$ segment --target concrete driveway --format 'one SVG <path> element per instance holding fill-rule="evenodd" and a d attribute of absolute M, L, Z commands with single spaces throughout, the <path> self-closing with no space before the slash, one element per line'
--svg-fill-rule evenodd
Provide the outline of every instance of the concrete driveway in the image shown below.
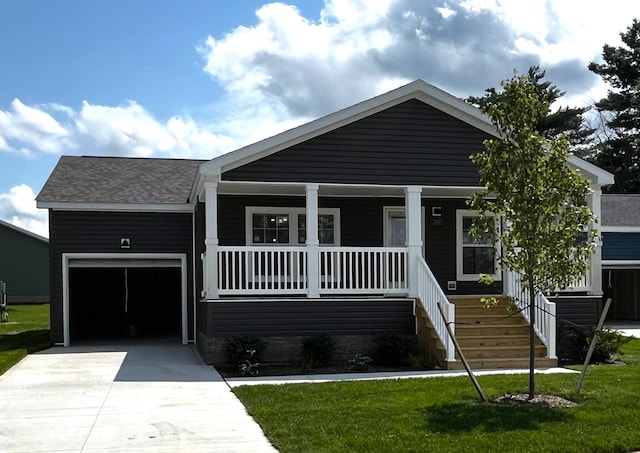
<path fill-rule="evenodd" d="M 131 344 L 112 346 L 88 346 L 52 349 L 31 355 L 0 377 L 0 451 L 13 453 L 70 452 L 275 452 L 261 430 L 216 371 L 202 362 L 194 347 L 171 344 Z"/>

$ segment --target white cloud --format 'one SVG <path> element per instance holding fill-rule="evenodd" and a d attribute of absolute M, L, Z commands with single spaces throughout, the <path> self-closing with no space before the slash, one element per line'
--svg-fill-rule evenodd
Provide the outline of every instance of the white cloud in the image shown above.
<path fill-rule="evenodd" d="M 37 147 L 39 151 L 50 153 L 57 153 L 69 144 L 66 140 L 69 135 L 68 130 L 64 127 L 51 115 L 41 108 L 27 106 L 18 99 L 14 99 L 11 104 L 11 110 L 0 110 L 0 151 L 17 152 L 24 154 L 30 154 L 28 148 Z"/>
<path fill-rule="evenodd" d="M 48 211 L 36 208 L 35 193 L 28 185 L 23 184 L 11 188 L 8 194 L 0 194 L 0 218 L 14 225 L 33 232 L 44 237 L 49 237 L 48 224 Z"/>

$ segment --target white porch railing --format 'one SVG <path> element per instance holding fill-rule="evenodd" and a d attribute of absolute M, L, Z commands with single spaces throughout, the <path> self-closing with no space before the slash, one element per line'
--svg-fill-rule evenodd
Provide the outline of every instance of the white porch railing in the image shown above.
<path fill-rule="evenodd" d="M 417 288 L 417 292 L 419 300 L 427 314 L 441 342 L 446 347 L 446 361 L 455 361 L 455 350 L 453 341 L 446 328 L 446 323 L 449 323 L 452 331 L 455 331 L 455 305 L 450 302 L 444 293 L 424 259 L 420 258 L 418 262 L 419 269 L 417 273 L 418 277 Z M 437 307 L 438 302 L 442 302 L 443 310 L 446 316 L 444 321 Z"/>
<path fill-rule="evenodd" d="M 547 349 L 547 358 L 556 358 L 556 304 L 548 300 L 541 291 L 536 291 L 535 300 L 535 316 L 534 331 L 545 345 Z M 505 270 L 504 275 L 504 291 L 509 297 L 513 298 L 518 308 L 527 322 L 530 323 L 529 307 L 530 303 L 529 289 L 525 288 L 522 282 L 522 275 L 509 270 Z"/>
<path fill-rule="evenodd" d="M 261 294 L 276 295 L 293 294 L 302 295 L 313 292 L 309 285 L 312 280 L 308 278 L 310 260 L 318 259 L 318 294 L 408 294 L 408 253 L 406 248 L 374 248 L 340 247 L 321 248 L 315 256 L 305 247 L 240 247 L 218 247 L 218 295 L 242 295 Z"/>

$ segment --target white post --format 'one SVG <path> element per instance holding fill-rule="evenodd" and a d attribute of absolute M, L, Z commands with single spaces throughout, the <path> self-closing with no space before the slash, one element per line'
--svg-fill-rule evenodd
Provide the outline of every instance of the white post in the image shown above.
<path fill-rule="evenodd" d="M 417 282 L 418 284 L 418 264 L 421 257 L 422 245 L 421 230 L 422 232 L 421 205 L 421 187 L 417 186 L 410 186 L 405 189 L 405 214 L 406 236 L 406 246 L 408 249 L 408 284 L 410 297 L 417 297 L 418 293 Z"/>
<path fill-rule="evenodd" d="M 315 298 L 319 297 L 319 249 L 318 224 L 318 196 L 319 188 L 318 184 L 307 184 L 306 189 L 306 230 L 307 264 L 308 298 Z"/>
<path fill-rule="evenodd" d="M 217 182 L 206 181 L 205 184 L 205 217 L 206 221 L 205 238 L 205 248 L 206 252 L 205 257 L 206 261 L 204 267 L 206 273 L 203 277 L 203 287 L 206 293 L 206 299 L 218 299 L 218 247 L 219 243 L 218 236 L 218 228 L 217 223 L 218 219 L 217 198 Z"/>
<path fill-rule="evenodd" d="M 318 225 L 318 200 L 319 184 L 307 184 L 306 189 L 306 235 L 307 257 L 308 262 L 307 266 L 308 278 L 308 298 L 316 298 L 320 296 L 319 287 L 319 248 Z"/>
<path fill-rule="evenodd" d="M 590 275 L 590 284 L 591 288 L 589 294 L 599 296 L 603 294 L 602 287 L 602 240 L 600 239 L 596 248 L 591 256 L 590 267 L 589 271 Z M 599 222 L 602 222 L 601 217 L 601 198 L 602 192 L 600 187 L 593 188 L 593 192 L 589 198 L 590 208 L 593 214 L 597 216 Z"/>

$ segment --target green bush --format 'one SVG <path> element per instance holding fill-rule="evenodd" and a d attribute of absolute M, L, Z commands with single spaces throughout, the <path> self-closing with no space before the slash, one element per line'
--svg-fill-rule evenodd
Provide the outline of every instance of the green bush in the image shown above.
<path fill-rule="evenodd" d="M 325 366 L 330 363 L 336 344 L 336 340 L 332 337 L 326 334 L 316 334 L 312 336 L 304 338 L 302 342 L 302 365 L 303 369 L 311 369 L 320 366 Z"/>
<path fill-rule="evenodd" d="M 393 332 L 388 332 L 387 334 L 374 338 L 374 350 L 372 355 L 373 363 L 385 366 L 400 366 L 406 364 L 410 356 L 416 352 L 415 343 L 408 337 L 399 335 Z"/>
<path fill-rule="evenodd" d="M 558 354 L 560 359 L 574 363 L 583 363 L 585 359 L 592 340 L 595 333 L 595 329 L 584 329 L 572 327 L 564 327 L 559 337 Z M 623 336 L 618 330 L 605 328 L 600 331 L 598 340 L 591 357 L 590 363 L 606 363 L 612 361 L 613 356 L 620 353 L 620 347 L 630 341 L 630 338 Z"/>
<path fill-rule="evenodd" d="M 256 362 L 261 362 L 268 343 L 262 339 L 252 335 L 240 335 L 229 338 L 226 338 L 223 345 L 223 350 L 227 363 L 235 367 L 239 366 L 247 361 Z"/>

